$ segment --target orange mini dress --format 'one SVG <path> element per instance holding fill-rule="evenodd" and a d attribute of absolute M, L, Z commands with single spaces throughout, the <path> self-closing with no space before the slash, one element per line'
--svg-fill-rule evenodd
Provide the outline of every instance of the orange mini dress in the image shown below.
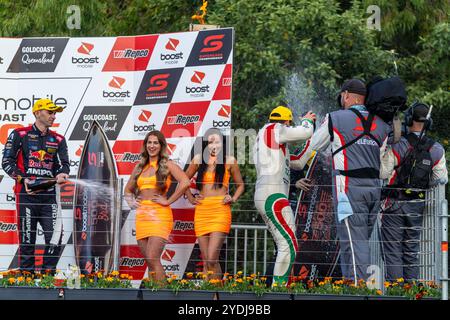
<path fill-rule="evenodd" d="M 163 238 L 168 240 L 173 227 L 173 216 L 170 206 L 163 206 L 150 200 L 142 200 L 136 211 L 136 239 L 139 240 L 154 236 Z M 139 190 L 150 189 L 156 189 L 157 185 L 156 175 L 151 175 L 153 176 L 145 177 L 139 176 L 137 180 L 137 186 Z M 152 162 L 144 168 L 143 171 L 147 169 L 150 165 L 156 169 L 156 162 Z M 170 176 L 167 179 L 166 183 L 167 189 L 170 185 L 171 181 Z"/>
<path fill-rule="evenodd" d="M 214 196 L 206 197 L 200 201 L 200 203 L 195 207 L 194 224 L 194 228 L 196 236 L 202 236 L 214 232 L 222 232 L 227 234 L 230 232 L 231 224 L 231 205 L 222 203 L 225 196 Z M 215 174 L 214 172 L 205 172 L 203 176 L 203 184 L 214 184 Z M 229 170 L 226 170 L 224 176 L 223 185 L 228 187 L 230 176 Z"/>

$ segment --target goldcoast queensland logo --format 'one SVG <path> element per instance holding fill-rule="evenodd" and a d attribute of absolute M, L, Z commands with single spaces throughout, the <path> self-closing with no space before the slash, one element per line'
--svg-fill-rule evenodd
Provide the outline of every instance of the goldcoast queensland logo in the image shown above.
<path fill-rule="evenodd" d="M 7 71 L 8 72 L 54 72 L 68 41 L 68 38 L 56 38 L 52 39 L 40 38 L 31 39 L 23 39 L 20 46 L 13 59 Z"/>

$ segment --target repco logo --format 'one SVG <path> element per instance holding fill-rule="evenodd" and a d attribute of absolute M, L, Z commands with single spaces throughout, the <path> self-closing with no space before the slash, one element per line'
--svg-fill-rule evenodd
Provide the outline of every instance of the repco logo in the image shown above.
<path fill-rule="evenodd" d="M 132 268 L 135 267 L 139 267 L 144 266 L 145 262 L 146 261 L 142 258 L 122 257 L 124 258 L 121 258 L 120 266 L 123 267 L 128 267 Z"/>
<path fill-rule="evenodd" d="M 203 44 L 205 46 L 200 52 L 204 53 L 213 52 L 219 51 L 223 46 L 223 42 L 220 40 L 223 39 L 225 35 L 221 34 L 222 35 L 213 35 L 209 36 L 204 39 Z"/>
<path fill-rule="evenodd" d="M 0 232 L 4 232 L 4 233 L 13 231 L 17 231 L 17 224 L 13 223 L 7 223 L 0 221 Z"/>
<path fill-rule="evenodd" d="M 116 154 L 115 157 L 117 161 L 122 162 L 136 162 L 140 160 L 141 156 L 140 154 L 135 154 L 127 152 L 123 153 L 125 154 Z"/>
<path fill-rule="evenodd" d="M 209 92 L 209 85 L 205 85 L 207 86 L 195 87 L 186 87 L 186 93 L 193 94 L 200 94 L 204 93 Z M 202 84 L 202 82 L 205 77 L 205 73 L 197 71 L 194 71 L 194 73 L 192 77 L 191 78 L 191 82 L 199 84 Z"/>
<path fill-rule="evenodd" d="M 92 68 L 93 63 L 94 64 L 98 64 L 99 62 L 99 57 L 95 56 L 97 57 L 72 57 L 72 64 L 77 64 L 78 67 L 85 68 Z M 82 42 L 81 46 L 77 49 L 77 52 L 84 55 L 90 55 L 90 53 L 94 47 L 94 45 L 88 43 Z"/>
<path fill-rule="evenodd" d="M 160 60 L 162 61 L 166 61 L 166 63 L 171 64 L 175 63 L 177 62 L 173 60 L 178 60 L 183 59 L 183 53 L 181 52 L 175 52 L 177 53 L 162 54 L 161 52 L 160 56 Z M 178 46 L 179 42 L 179 40 L 171 38 L 170 37 L 165 47 L 168 50 L 172 51 L 176 51 L 176 47 Z"/>
<path fill-rule="evenodd" d="M 170 75 L 171 74 L 166 73 L 164 74 L 158 74 L 153 76 L 149 81 L 150 85 L 147 89 L 146 91 L 149 92 L 161 91 L 167 88 L 168 84 L 168 81 L 165 79 L 168 79 Z"/>
<path fill-rule="evenodd" d="M 130 98 L 130 92 L 129 90 L 125 91 L 105 91 L 104 89 L 103 94 L 103 98 L 109 98 L 109 101 L 121 101 L 125 100 L 122 98 Z M 113 76 L 112 80 L 108 83 L 109 87 L 120 90 L 125 83 L 126 79 L 119 77 Z"/>
<path fill-rule="evenodd" d="M 147 132 L 155 130 L 156 126 L 155 124 L 149 124 L 147 125 L 134 125 L 134 132 Z M 146 110 L 142 110 L 140 116 L 139 114 L 138 120 L 144 122 L 148 123 L 152 114 L 150 111 Z"/>

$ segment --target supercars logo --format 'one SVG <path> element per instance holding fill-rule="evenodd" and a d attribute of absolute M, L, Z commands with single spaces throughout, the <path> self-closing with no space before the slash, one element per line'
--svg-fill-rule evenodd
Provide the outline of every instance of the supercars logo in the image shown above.
<path fill-rule="evenodd" d="M 150 111 L 146 110 L 142 110 L 140 115 L 139 115 L 138 119 L 143 122 L 149 122 L 149 120 L 152 114 Z"/>
<path fill-rule="evenodd" d="M 168 50 L 175 51 L 179 43 L 179 40 L 171 38 L 170 37 L 165 47 Z"/>
<path fill-rule="evenodd" d="M 147 70 L 145 73 L 141 83 L 133 105 L 142 105 L 166 103 L 170 103 L 171 101 L 181 75 L 183 68 L 169 68 L 171 69 L 155 70 Z"/>
<path fill-rule="evenodd" d="M 222 117 L 229 118 L 230 116 L 231 110 L 231 106 L 225 105 L 221 105 L 221 107 L 218 113 L 218 115 Z"/>
<path fill-rule="evenodd" d="M 174 250 L 166 249 L 165 249 L 162 254 L 161 258 L 166 261 L 171 262 L 172 262 L 172 261 L 174 257 L 176 252 Z"/>
<path fill-rule="evenodd" d="M 108 85 L 111 87 L 118 89 L 122 89 L 122 87 L 126 80 L 123 78 L 115 76 L 113 76 L 113 78 L 109 83 Z"/>
<path fill-rule="evenodd" d="M 192 77 L 191 76 L 191 81 L 195 83 L 201 84 L 203 79 L 204 79 L 205 75 L 205 73 L 197 71 L 194 71 L 194 73 Z"/>
<path fill-rule="evenodd" d="M 161 91 L 167 88 L 168 84 L 168 83 L 167 79 L 171 76 L 170 75 L 169 73 L 165 73 L 163 74 L 159 74 L 155 75 L 151 78 L 149 82 L 150 86 L 147 88 L 147 92 L 154 92 Z"/>
<path fill-rule="evenodd" d="M 84 42 L 83 41 L 81 45 L 78 49 L 77 52 L 82 54 L 89 55 L 90 55 L 90 53 L 94 47 L 94 45 L 89 43 Z"/>
<path fill-rule="evenodd" d="M 206 53 L 219 51 L 223 47 L 223 43 L 222 40 L 225 36 L 224 34 L 221 34 L 217 35 L 212 35 L 205 38 L 203 42 L 204 48 L 199 52 Z"/>

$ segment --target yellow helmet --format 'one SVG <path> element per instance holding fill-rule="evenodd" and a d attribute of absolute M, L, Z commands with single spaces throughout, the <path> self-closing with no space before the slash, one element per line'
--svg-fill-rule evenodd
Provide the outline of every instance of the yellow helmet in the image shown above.
<path fill-rule="evenodd" d="M 47 110 L 55 112 L 61 112 L 65 109 L 63 107 L 55 105 L 50 99 L 38 99 L 34 104 L 32 110 L 33 113 L 40 110 Z"/>
<path fill-rule="evenodd" d="M 292 112 L 290 109 L 284 106 L 278 106 L 271 111 L 269 118 L 269 120 L 287 120 L 292 121 L 293 117 Z"/>

